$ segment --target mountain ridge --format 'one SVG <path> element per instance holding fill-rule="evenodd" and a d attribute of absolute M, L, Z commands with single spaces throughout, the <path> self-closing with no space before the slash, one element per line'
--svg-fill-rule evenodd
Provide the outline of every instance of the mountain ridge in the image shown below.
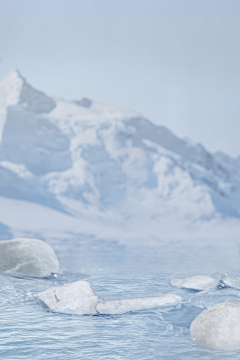
<path fill-rule="evenodd" d="M 0 84 L 0 164 L 2 173 L 7 171 L 7 180 L 0 178 L 0 194 L 21 199 L 38 202 L 83 216 L 90 211 L 99 212 L 106 212 L 110 209 L 117 214 L 125 214 L 125 219 L 139 216 L 140 212 L 150 217 L 161 217 L 165 208 L 181 217 L 193 220 L 210 219 L 221 216 L 226 217 L 240 217 L 240 161 L 220 152 L 210 153 L 200 144 L 196 144 L 179 138 L 165 127 L 155 125 L 138 113 L 115 105 L 87 99 L 67 101 L 50 97 L 32 87 L 21 75 L 18 71 L 13 71 L 8 78 Z M 29 189 L 29 194 L 26 193 L 25 187 Z M 10 190 L 6 191 L 6 182 Z"/>

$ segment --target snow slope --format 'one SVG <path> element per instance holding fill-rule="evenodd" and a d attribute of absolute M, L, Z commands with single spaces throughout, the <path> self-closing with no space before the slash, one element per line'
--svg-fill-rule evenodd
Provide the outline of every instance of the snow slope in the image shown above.
<path fill-rule="evenodd" d="M 165 127 L 154 125 L 140 114 L 115 105 L 87 99 L 69 101 L 50 97 L 34 89 L 15 69 L 0 85 L 0 196 L 30 201 L 70 213 L 79 218 L 96 219 L 100 222 L 104 219 L 112 224 L 125 224 L 125 220 L 138 224 L 141 218 L 144 224 L 164 217 L 170 223 L 180 218 L 184 221 L 194 221 L 214 219 L 225 217 L 240 218 L 240 161 L 220 152 L 213 154 L 208 152 L 202 145 L 178 138 Z"/>

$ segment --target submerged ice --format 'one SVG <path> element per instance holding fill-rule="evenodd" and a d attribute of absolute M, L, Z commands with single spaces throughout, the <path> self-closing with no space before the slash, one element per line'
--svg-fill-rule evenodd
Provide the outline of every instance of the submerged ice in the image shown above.
<path fill-rule="evenodd" d="M 83 315 L 108 314 L 122 314 L 128 312 L 154 308 L 159 307 L 161 308 L 174 306 L 179 304 L 181 300 L 181 296 L 171 294 L 156 296 L 133 298 L 127 298 L 111 300 L 105 300 L 97 296 L 90 285 L 87 281 L 79 281 L 61 286 L 48 289 L 33 296 L 41 303 L 45 305 L 50 311 L 61 313 Z"/>

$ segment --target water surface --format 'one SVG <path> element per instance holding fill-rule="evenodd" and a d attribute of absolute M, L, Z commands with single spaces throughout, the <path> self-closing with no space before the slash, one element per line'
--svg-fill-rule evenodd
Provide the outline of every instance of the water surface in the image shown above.
<path fill-rule="evenodd" d="M 204 349 L 192 342 L 189 333 L 189 327 L 194 318 L 205 308 L 219 302 L 228 301 L 240 301 L 240 292 L 229 288 L 200 292 L 178 289 L 171 286 L 170 281 L 177 277 L 185 277 L 199 274 L 217 276 L 226 273 L 234 277 L 240 273 L 239 266 L 238 244 L 233 242 L 226 247 L 210 243 L 187 243 L 183 241 L 161 242 L 152 246 L 133 244 L 120 244 L 115 241 L 106 241 L 78 234 L 68 234 L 66 238 L 48 237 L 44 239 L 53 245 L 62 265 L 62 273 L 47 279 L 37 279 L 13 277 L 0 274 L 0 329 L 1 333 L 0 358 L 12 360 L 16 359 L 55 360 L 99 359 L 103 360 L 112 359 L 144 360 L 154 359 L 169 360 L 184 359 L 225 360 L 240 359 L 240 353 L 225 353 Z M 81 279 L 89 281 L 97 295 L 107 299 L 123 297 L 156 295 L 170 293 L 180 294 L 182 298 L 182 308 L 164 312 L 160 309 L 155 309 L 114 316 L 79 316 L 51 313 L 38 306 L 31 296 L 52 286 L 60 285 Z"/>

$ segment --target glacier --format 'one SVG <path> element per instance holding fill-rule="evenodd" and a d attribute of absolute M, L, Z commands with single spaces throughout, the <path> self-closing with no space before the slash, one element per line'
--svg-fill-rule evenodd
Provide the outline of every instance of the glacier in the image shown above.
<path fill-rule="evenodd" d="M 1 174 L 0 185 L 0 195 L 38 203 L 79 216 L 89 213 L 102 217 L 108 211 L 123 221 L 130 219 L 134 220 L 144 213 L 145 217 L 151 219 L 160 217 L 165 214 L 195 221 L 215 219 L 221 217 L 239 218 L 240 182 L 239 158 L 235 159 L 220 152 L 212 154 L 201 145 L 177 137 L 165 127 L 155 125 L 138 113 L 115 105 L 83 98 L 70 101 L 48 96 L 32 87 L 16 69 L 0 84 L 0 170 Z"/>

